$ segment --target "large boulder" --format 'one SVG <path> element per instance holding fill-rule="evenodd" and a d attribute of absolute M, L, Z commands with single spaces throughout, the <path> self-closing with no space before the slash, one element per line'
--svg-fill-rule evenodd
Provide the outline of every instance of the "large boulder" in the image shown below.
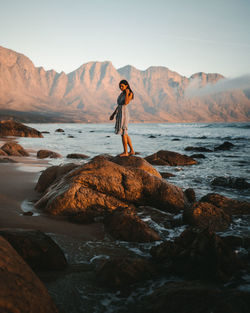
<path fill-rule="evenodd" d="M 7 313 L 57 313 L 58 311 L 51 299 L 45 287 L 26 263 L 5 239 L 0 236 L 0 308 L 0 312 Z"/>
<path fill-rule="evenodd" d="M 94 211 L 102 213 L 109 211 L 109 212 L 120 206 L 125 207 L 132 203 L 139 204 L 150 204 L 155 207 L 164 210 L 172 212 L 178 212 L 186 206 L 187 201 L 183 192 L 179 187 L 175 186 L 156 176 L 149 174 L 143 170 L 132 168 L 126 168 L 102 158 L 100 158 L 80 166 L 63 176 L 50 186 L 47 191 L 35 205 L 39 208 L 43 208 L 45 211 L 55 215 L 71 215 L 79 212 Z"/>
<path fill-rule="evenodd" d="M 190 157 L 185 155 L 184 155 L 171 151 L 170 151 L 161 150 L 149 156 L 145 157 L 146 161 L 147 161 L 152 164 L 157 165 L 179 166 L 180 166 L 197 164 L 198 162 Z"/>
<path fill-rule="evenodd" d="M 10 142 L 5 143 L 1 148 L 7 155 L 12 156 L 29 156 L 29 154 L 22 146 L 15 142 L 10 141 Z"/>
<path fill-rule="evenodd" d="M 225 213 L 223 209 L 219 208 L 212 204 L 207 202 L 196 202 L 191 207 L 184 210 L 183 217 L 183 221 L 188 224 L 192 226 L 196 226 L 202 228 L 208 228 L 212 231 L 222 231 L 226 230 L 229 226 L 231 222 L 231 217 L 229 214 Z"/>
<path fill-rule="evenodd" d="M 0 137 L 4 136 L 31 137 L 36 137 L 43 138 L 43 136 L 40 132 L 33 128 L 27 126 L 19 122 L 17 122 L 12 120 L 9 120 L 5 121 L 0 121 Z"/>
<path fill-rule="evenodd" d="M 62 270 L 67 266 L 67 262 L 65 257 L 62 251 L 58 245 L 48 236 L 40 231 L 36 230 L 18 230 L 7 229 L 3 230 L 0 230 L 0 236 L 4 237 L 12 246 L 26 262 L 30 265 L 33 270 Z"/>
<path fill-rule="evenodd" d="M 154 259 L 160 263 L 160 267 L 165 271 L 186 277 L 190 279 L 199 279 L 220 282 L 226 282 L 232 279 L 233 275 L 241 269 L 241 263 L 235 252 L 228 246 L 224 242 L 220 237 L 213 232 L 207 230 L 191 229 L 187 229 L 177 238 L 173 241 L 167 241 L 157 246 L 151 248 L 151 253 Z"/>
<path fill-rule="evenodd" d="M 205 196 L 203 196 L 200 200 L 200 202 L 207 202 L 211 203 L 216 206 L 223 209 L 226 213 L 235 215 L 240 214 L 250 214 L 250 203 L 245 201 L 240 201 L 228 198 L 219 194 L 214 193 L 210 193 Z"/>
<path fill-rule="evenodd" d="M 144 222 L 139 218 L 133 209 L 128 208 L 124 208 L 120 207 L 122 208 L 118 208 L 108 215 L 104 220 L 105 229 L 113 238 L 125 241 L 138 242 L 149 242 L 156 241 L 161 239 L 159 235 Z"/>
<path fill-rule="evenodd" d="M 48 150 L 39 150 L 37 153 L 37 158 L 41 159 L 48 158 L 61 158 L 62 156 L 58 153 Z"/>

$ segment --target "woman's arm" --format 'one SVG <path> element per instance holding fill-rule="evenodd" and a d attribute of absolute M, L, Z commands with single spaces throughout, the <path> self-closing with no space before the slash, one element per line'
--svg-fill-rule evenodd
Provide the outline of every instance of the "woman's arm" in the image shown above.
<path fill-rule="evenodd" d="M 111 120 L 113 120 L 115 115 L 117 112 L 118 107 L 116 107 L 115 111 L 111 114 L 110 119 Z"/>
<path fill-rule="evenodd" d="M 126 105 L 131 101 L 133 97 L 133 93 L 127 88 L 125 91 L 125 103 L 124 104 Z"/>

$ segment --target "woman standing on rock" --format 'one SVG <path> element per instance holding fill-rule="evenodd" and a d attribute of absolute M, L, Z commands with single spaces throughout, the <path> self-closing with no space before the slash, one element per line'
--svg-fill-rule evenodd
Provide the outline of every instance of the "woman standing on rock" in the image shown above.
<path fill-rule="evenodd" d="M 131 89 L 128 82 L 125 80 L 121 80 L 119 84 L 119 87 L 122 91 L 117 100 L 117 102 L 118 106 L 110 117 L 110 120 L 113 120 L 115 115 L 116 115 L 115 133 L 121 135 L 122 137 L 122 142 L 124 150 L 125 151 L 119 155 L 122 156 L 126 156 L 133 155 L 134 151 L 131 140 L 127 132 L 128 128 L 129 114 L 127 106 L 129 103 L 134 97 L 133 91 Z M 128 151 L 128 145 L 130 149 L 129 153 Z"/>

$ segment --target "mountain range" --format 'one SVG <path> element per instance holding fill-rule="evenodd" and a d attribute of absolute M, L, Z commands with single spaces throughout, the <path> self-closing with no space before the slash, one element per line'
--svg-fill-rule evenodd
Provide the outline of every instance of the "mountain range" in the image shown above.
<path fill-rule="evenodd" d="M 216 92 L 201 93 L 200 91 L 212 86 L 216 86 L 227 79 L 218 73 L 196 73 L 189 77 L 183 76 L 165 67 L 153 66 L 143 71 L 137 69 L 130 65 L 117 69 L 109 61 L 101 62 L 91 62 L 84 64 L 74 71 L 68 74 L 63 72 L 59 73 L 53 70 L 45 71 L 43 67 L 35 67 L 31 60 L 24 55 L 9 49 L 0 46 L 0 119 L 13 118 L 26 122 L 108 122 L 109 117 L 116 105 L 116 99 L 120 92 L 118 86 L 120 79 L 128 79 L 135 96 L 129 105 L 131 122 L 217 122 L 250 121 L 250 88 L 233 88 L 221 91 L 215 88 Z"/>

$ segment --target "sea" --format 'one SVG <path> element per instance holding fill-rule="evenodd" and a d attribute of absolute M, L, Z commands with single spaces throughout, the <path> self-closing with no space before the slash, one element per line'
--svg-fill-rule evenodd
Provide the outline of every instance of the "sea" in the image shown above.
<path fill-rule="evenodd" d="M 230 198 L 242 201 L 250 201 L 250 189 L 238 189 L 212 185 L 212 181 L 217 177 L 234 178 L 242 178 L 250 184 L 250 123 L 160 123 L 148 124 L 129 124 L 129 133 L 136 153 L 142 158 L 161 150 L 168 150 L 191 156 L 193 154 L 201 153 L 206 157 L 197 159 L 198 164 L 189 166 L 156 166 L 158 171 L 172 173 L 173 177 L 167 178 L 167 181 L 184 189 L 193 188 L 195 192 L 197 200 L 209 193 L 218 193 Z M 180 278 L 174 277 L 161 278 L 133 286 L 132 292 L 124 294 L 119 291 L 112 291 L 104 289 L 96 285 L 93 273 L 87 270 L 80 270 L 91 265 L 96 266 L 102 261 L 117 256 L 135 256 L 150 257 L 149 251 L 152 246 L 161 242 L 145 244 L 129 243 L 106 238 L 101 241 L 82 241 L 78 239 L 51 233 L 50 235 L 61 247 L 64 251 L 69 263 L 74 267 L 78 269 L 54 280 L 49 280 L 46 285 L 58 307 L 64 312 L 78 313 L 83 312 L 125 312 L 138 301 L 168 281 L 178 280 Z M 45 138 L 21 138 L 17 141 L 25 148 L 35 152 L 41 149 L 47 149 L 60 153 L 63 158 L 55 159 L 48 159 L 49 165 L 57 165 L 72 162 L 81 163 L 88 162 L 90 158 L 102 154 L 109 154 L 115 156 L 122 152 L 121 136 L 114 134 L 114 124 L 37 124 L 26 124 L 42 132 Z M 186 228 L 186 225 L 169 229 L 164 221 L 165 213 L 152 208 L 151 212 L 140 210 L 137 214 L 161 235 L 162 240 L 172 240 Z M 250 236 L 250 216 L 237 216 L 229 229 L 219 235 L 241 235 Z M 73 153 L 81 153 L 90 156 L 87 160 L 76 160 L 68 159 L 67 155 Z M 229 151 L 213 150 L 218 146 L 224 143 L 227 140 L 234 145 Z M 212 152 L 204 152 L 186 151 L 185 148 L 190 146 L 207 148 Z M 246 275 L 245 280 L 239 288 L 250 291 L 250 277 Z M 38 170 L 34 167 L 29 168 L 24 165 L 20 170 Z M 60 127 L 65 132 L 56 132 Z M 30 205 L 24 202 L 23 207 Z M 173 217 L 177 219 L 181 217 L 177 215 Z"/>

